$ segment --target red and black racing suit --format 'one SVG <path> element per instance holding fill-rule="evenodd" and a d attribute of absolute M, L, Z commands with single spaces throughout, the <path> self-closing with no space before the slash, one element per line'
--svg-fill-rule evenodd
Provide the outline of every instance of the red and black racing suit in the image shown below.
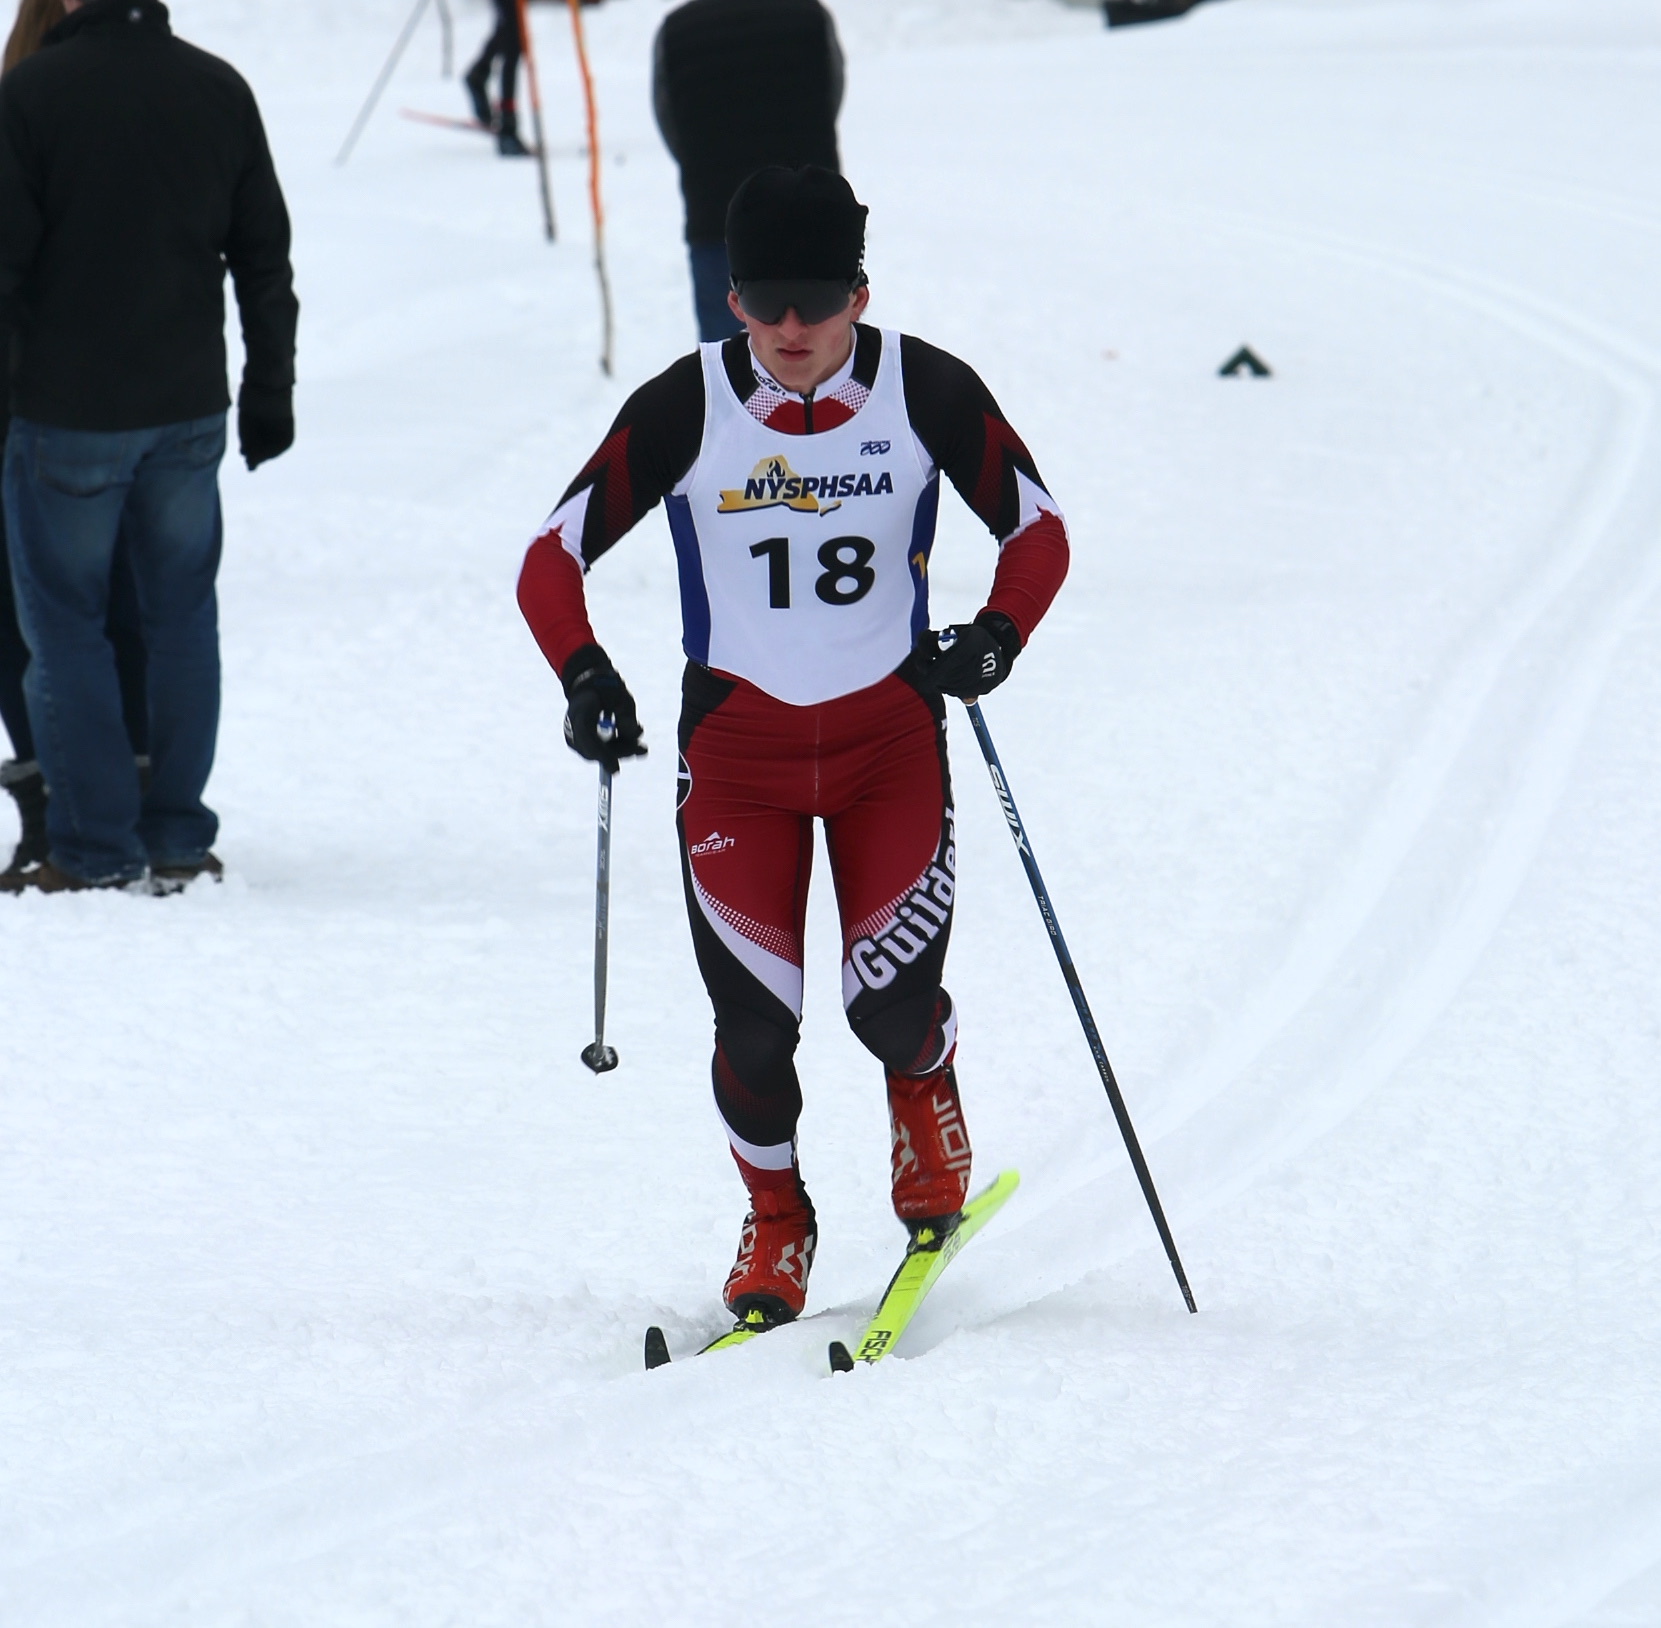
<path fill-rule="evenodd" d="M 679 826 L 688 909 L 697 958 L 715 1013 L 714 1087 L 717 1104 L 747 1178 L 789 1169 L 802 1097 L 793 1060 L 799 1037 L 803 932 L 815 818 L 824 822 L 842 929 L 845 1008 L 855 1035 L 893 1074 L 921 1077 L 949 1060 L 957 1025 L 941 979 L 952 917 L 955 854 L 943 700 L 910 658 L 881 680 L 809 705 L 791 705 L 742 678 L 691 659 L 683 681 Z M 560 675 L 595 652 L 582 589 L 582 573 L 687 476 L 704 443 L 706 374 L 693 353 L 635 392 L 528 552 L 519 586 L 519 604 L 541 648 Z M 1067 573 L 1067 532 L 1030 456 L 976 373 L 956 358 L 908 336 L 901 340 L 905 414 L 920 446 L 997 538 L 1002 547 L 986 608 L 1008 616 L 1026 642 Z M 870 396 L 884 336 L 861 324 L 848 376 L 825 395 L 793 396 L 756 371 L 745 335 L 725 342 L 719 360 L 735 396 L 765 428 L 786 436 L 812 436 L 848 422 Z"/>

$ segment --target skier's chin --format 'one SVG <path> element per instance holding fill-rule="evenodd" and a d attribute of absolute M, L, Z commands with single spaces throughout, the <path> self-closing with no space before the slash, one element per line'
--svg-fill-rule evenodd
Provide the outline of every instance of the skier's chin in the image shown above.
<path fill-rule="evenodd" d="M 813 387 L 830 372 L 834 372 L 840 361 L 831 363 L 829 347 L 773 345 L 763 352 L 762 359 L 779 383 L 789 389 L 801 392 Z"/>

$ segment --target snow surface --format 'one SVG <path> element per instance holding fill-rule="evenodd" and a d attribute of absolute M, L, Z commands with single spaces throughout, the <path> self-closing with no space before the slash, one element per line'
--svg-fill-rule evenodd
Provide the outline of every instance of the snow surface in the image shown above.
<path fill-rule="evenodd" d="M 1651 0 L 1241 0 L 1131 32 L 1044 0 L 837 0 L 850 65 L 844 160 L 871 212 L 874 315 L 972 358 L 1034 449 L 1074 528 L 1074 574 L 1011 684 L 986 706 L 1163 1194 L 1202 1312 L 1187 1316 L 1160 1253 L 966 726 L 953 720 L 965 878 L 950 981 L 963 1009 L 962 1080 L 981 1170 L 1021 1169 L 1018 1199 L 954 1267 L 894 1361 L 831 1381 L 824 1345 L 857 1329 L 895 1258 L 880 1077 L 841 1025 L 826 879 L 810 927 L 803 1159 L 824 1228 L 808 1319 L 740 1352 L 641 1373 L 641 1330 L 661 1321 L 679 1355 L 712 1334 L 744 1203 L 707 1095 L 708 1012 L 690 960 L 671 836 L 678 617 L 667 528 L 655 516 L 590 578 L 596 624 L 639 695 L 654 752 L 619 781 L 611 1027 L 623 1067 L 596 1081 L 576 1059 L 588 1035 L 594 779 L 559 743 L 560 699 L 511 597 L 522 546 L 632 387 L 691 342 L 675 176 L 650 123 L 646 53 L 662 0 L 618 0 L 585 14 L 600 84 L 619 370 L 601 378 L 572 52 L 562 10 L 536 9 L 562 242 L 541 242 L 533 173 L 470 136 L 401 121 L 398 106 L 459 110 L 430 16 L 349 167 L 331 159 L 408 9 L 403 0 L 176 0 L 179 31 L 241 65 L 259 92 L 294 215 L 302 312 L 298 447 L 255 477 L 226 469 L 225 722 L 214 785 L 229 879 L 176 900 L 24 898 L 0 908 L 0 1622 L 24 1625 L 1107 1623 L 1166 1627 L 1661 1624 L 1661 1127 L 1656 1104 L 1661 818 L 1661 13 Z M 992 567 L 989 540 L 949 497 L 936 564 L 939 620 L 973 611 Z M 1274 380 L 1219 382 L 1215 367 L 1243 341 L 1271 361 Z M 484 33 L 486 8 L 458 0 L 458 57 Z"/>

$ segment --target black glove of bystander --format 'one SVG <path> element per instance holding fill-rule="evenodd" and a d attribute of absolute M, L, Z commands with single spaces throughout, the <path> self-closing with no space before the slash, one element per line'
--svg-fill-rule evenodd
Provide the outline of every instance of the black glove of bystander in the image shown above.
<path fill-rule="evenodd" d="M 940 631 L 927 630 L 918 636 L 914 652 L 925 674 L 944 693 L 969 701 L 989 693 L 1007 678 L 1022 647 L 1020 633 L 1009 617 L 995 611 L 983 611 L 973 623 L 952 625 Z"/>
<path fill-rule="evenodd" d="M 240 448 L 247 466 L 252 471 L 262 463 L 280 455 L 291 447 L 295 437 L 292 392 L 243 383 L 238 406 L 238 428 Z"/>
<path fill-rule="evenodd" d="M 576 651 L 566 665 L 565 689 L 569 703 L 564 727 L 567 744 L 584 759 L 602 763 L 612 775 L 618 772 L 621 758 L 647 755 L 634 699 L 601 647 L 591 644 Z"/>

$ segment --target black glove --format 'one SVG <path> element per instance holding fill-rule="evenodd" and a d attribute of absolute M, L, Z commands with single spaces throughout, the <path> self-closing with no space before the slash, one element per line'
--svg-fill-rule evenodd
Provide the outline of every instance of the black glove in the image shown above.
<path fill-rule="evenodd" d="M 996 611 L 983 611 L 971 624 L 954 624 L 938 632 L 927 630 L 918 637 L 914 652 L 924 673 L 944 693 L 969 701 L 989 693 L 1007 678 L 1022 647 L 1019 631 L 1008 617 Z"/>
<path fill-rule="evenodd" d="M 583 759 L 602 763 L 611 774 L 618 773 L 621 758 L 647 755 L 633 697 L 603 650 L 597 644 L 580 648 L 567 663 L 564 685 L 569 703 L 564 726 L 566 742 Z"/>
<path fill-rule="evenodd" d="M 240 394 L 238 410 L 238 429 L 241 452 L 251 472 L 262 463 L 280 455 L 292 446 L 295 436 L 291 390 L 276 390 L 245 383 Z"/>

